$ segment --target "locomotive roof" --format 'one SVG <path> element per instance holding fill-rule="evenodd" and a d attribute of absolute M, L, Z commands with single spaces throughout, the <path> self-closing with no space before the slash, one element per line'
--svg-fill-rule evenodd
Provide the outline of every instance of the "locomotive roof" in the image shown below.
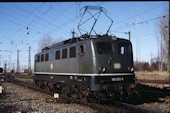
<path fill-rule="evenodd" d="M 53 48 L 60 47 L 65 45 L 69 45 L 75 43 L 87 40 L 103 39 L 107 39 L 116 40 L 114 41 L 119 40 L 126 40 L 127 42 L 127 39 L 119 38 L 118 37 L 106 34 L 102 35 L 92 35 L 90 36 L 86 34 L 83 35 L 79 36 L 81 37 L 73 37 L 69 39 L 65 40 L 61 42 L 56 43 L 50 46 L 48 46 L 42 49 L 42 51 L 46 51 Z"/>

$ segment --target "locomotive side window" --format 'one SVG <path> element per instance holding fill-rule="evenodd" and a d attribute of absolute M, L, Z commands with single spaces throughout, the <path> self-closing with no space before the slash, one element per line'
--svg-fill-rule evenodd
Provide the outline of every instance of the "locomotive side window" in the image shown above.
<path fill-rule="evenodd" d="M 67 57 L 67 49 L 63 49 L 62 52 L 62 59 L 68 58 Z"/>
<path fill-rule="evenodd" d="M 70 58 L 75 57 L 76 57 L 76 47 L 71 47 L 70 50 L 70 57 L 69 55 Z"/>
<path fill-rule="evenodd" d="M 45 61 L 48 61 L 49 59 L 49 53 L 46 53 L 45 56 Z"/>
<path fill-rule="evenodd" d="M 113 54 L 113 48 L 111 43 L 97 43 L 97 53 L 100 54 Z"/>
<path fill-rule="evenodd" d="M 54 59 L 54 51 L 51 51 L 50 54 L 50 61 L 53 61 Z"/>
<path fill-rule="evenodd" d="M 37 58 L 37 62 L 40 62 L 40 55 L 38 55 Z"/>
<path fill-rule="evenodd" d="M 83 45 L 80 45 L 79 48 L 79 55 L 82 56 L 84 55 L 84 49 Z"/>
<path fill-rule="evenodd" d="M 45 61 L 44 60 L 44 54 L 41 54 L 41 62 Z"/>
<path fill-rule="evenodd" d="M 56 51 L 55 54 L 55 58 L 56 60 L 60 59 L 60 51 Z"/>

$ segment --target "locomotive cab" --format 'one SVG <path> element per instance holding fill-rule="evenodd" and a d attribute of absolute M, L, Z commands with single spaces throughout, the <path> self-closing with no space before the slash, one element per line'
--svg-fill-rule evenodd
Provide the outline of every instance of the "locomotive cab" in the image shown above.
<path fill-rule="evenodd" d="M 101 92 L 106 91 L 110 91 L 111 93 L 118 94 L 120 97 L 120 92 L 125 92 L 121 94 L 124 94 L 128 92 L 132 92 L 132 91 L 135 87 L 135 76 L 133 66 L 133 55 L 131 42 L 129 40 L 117 38 L 118 39 L 113 39 L 113 37 L 112 36 L 109 36 L 105 37 L 100 37 L 93 40 L 92 48 L 95 48 L 93 52 L 92 50 L 93 57 L 93 64 L 95 71 L 92 73 L 98 73 L 94 76 L 91 76 L 90 84 L 91 84 L 90 90 L 95 91 Z"/>
<path fill-rule="evenodd" d="M 111 40 L 105 40 L 98 41 L 94 44 L 96 48 L 95 50 L 96 58 L 97 65 L 96 65 L 98 69 L 98 73 L 133 73 L 133 60 L 132 47 L 130 41 L 123 39 L 118 39 L 115 41 Z"/>

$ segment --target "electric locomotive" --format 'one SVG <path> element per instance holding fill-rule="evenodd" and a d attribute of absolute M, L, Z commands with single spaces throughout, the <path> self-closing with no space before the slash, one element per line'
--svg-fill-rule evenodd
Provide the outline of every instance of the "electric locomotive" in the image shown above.
<path fill-rule="evenodd" d="M 107 31 L 107 33 L 102 35 L 97 35 L 83 34 L 79 37 L 75 37 L 73 32 L 73 37 L 67 40 L 49 46 L 42 49 L 42 52 L 36 54 L 35 57 L 34 71 L 33 78 L 36 86 L 40 87 L 43 89 L 50 90 L 62 94 L 79 98 L 85 98 L 90 101 L 99 101 L 109 99 L 125 99 L 133 97 L 137 93 L 135 89 L 135 77 L 133 63 L 133 58 L 132 45 L 129 40 L 116 37 L 117 36 L 109 35 Z M 100 9 L 100 12 L 102 12 L 101 7 L 91 7 L 89 9 L 95 8 L 95 10 L 98 8 Z M 94 25 L 90 31 L 94 31 Z M 89 7 L 86 7 L 86 12 Z"/>

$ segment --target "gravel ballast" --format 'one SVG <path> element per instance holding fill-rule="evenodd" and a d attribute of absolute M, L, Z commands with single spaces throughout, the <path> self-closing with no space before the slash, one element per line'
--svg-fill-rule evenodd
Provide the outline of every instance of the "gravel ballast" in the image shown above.
<path fill-rule="evenodd" d="M 64 102 L 60 102 L 58 103 L 54 101 L 56 101 L 52 96 L 36 91 L 27 88 L 22 86 L 17 85 L 12 83 L 7 82 L 3 84 L 5 91 L 4 92 L 0 99 L 1 100 L 0 104 L 1 108 L 0 107 L 1 112 L 0 113 L 3 111 L 11 113 L 12 112 L 21 112 L 40 113 L 96 113 L 96 111 L 88 107 L 73 103 L 67 104 L 69 103 Z"/>
<path fill-rule="evenodd" d="M 5 82 L 3 85 L 3 86 L 5 89 L 3 93 L 0 97 L 0 113 L 12 113 L 10 112 L 16 113 L 20 113 L 18 112 L 25 113 L 100 113 L 99 111 L 91 109 L 91 108 L 81 105 L 74 103 L 69 103 L 69 104 L 65 101 L 61 99 L 60 98 L 56 100 L 51 96 L 44 93 L 43 93 L 18 85 L 9 82 Z M 166 98 L 162 98 L 158 99 L 161 101 L 157 102 L 153 102 L 145 103 L 140 105 L 136 105 L 138 106 L 146 108 L 149 108 L 161 111 L 166 113 L 170 112 L 170 98 L 168 97 Z"/>

